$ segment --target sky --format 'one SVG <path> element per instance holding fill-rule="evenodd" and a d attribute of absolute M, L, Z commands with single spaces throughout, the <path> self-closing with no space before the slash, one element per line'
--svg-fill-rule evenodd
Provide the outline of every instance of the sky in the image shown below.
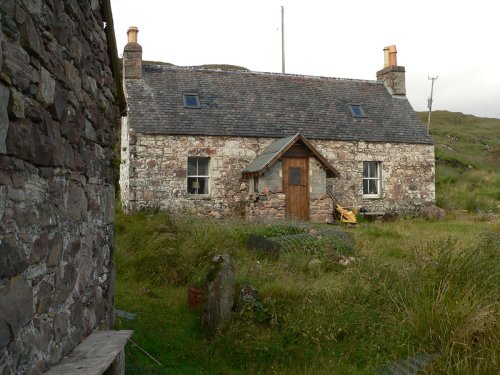
<path fill-rule="evenodd" d="M 377 71 L 383 68 L 383 47 L 395 44 L 398 51 L 398 64 L 406 67 L 407 96 L 415 111 L 426 111 L 431 88 L 429 77 L 438 77 L 434 84 L 433 110 L 446 110 L 479 116 L 500 118 L 500 56 L 499 29 L 500 0 L 387 0 L 383 1 L 367 0 L 330 1 L 326 0 L 195 0 L 183 1 L 156 0 L 111 0 L 119 56 L 128 40 L 126 34 L 129 26 L 139 27 L 138 41 L 143 46 L 143 60 L 163 61 L 183 66 L 210 64 L 231 64 L 262 72 L 281 72 L 281 5 L 285 10 L 285 57 L 286 73 L 319 76 L 375 80 Z"/>

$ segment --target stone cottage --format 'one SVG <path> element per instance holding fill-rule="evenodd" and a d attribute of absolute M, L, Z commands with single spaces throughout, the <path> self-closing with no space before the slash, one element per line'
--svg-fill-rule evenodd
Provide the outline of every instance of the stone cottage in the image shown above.
<path fill-rule="evenodd" d="M 118 96 L 121 80 L 109 0 L 52 1 L 2 0 L 0 4 L 0 303 L 0 374 L 42 374 L 49 370 L 97 329 L 108 330 L 113 326 L 114 275 L 112 259 L 114 248 L 114 190 L 113 167 L 115 133 L 113 129 L 126 105 Z"/>
<path fill-rule="evenodd" d="M 137 42 L 137 28 L 129 28 L 129 41 L 123 53 L 125 95 L 128 107 L 127 116 L 122 118 L 120 183 L 122 204 L 126 212 L 150 208 L 169 210 L 186 210 L 218 217 L 235 215 L 250 218 L 282 218 L 287 217 L 324 222 L 332 219 L 333 197 L 345 206 L 362 207 L 374 213 L 393 211 L 398 213 L 417 212 L 423 207 L 434 203 L 435 198 L 433 142 L 405 96 L 405 68 L 397 65 L 395 46 L 384 48 L 385 65 L 374 81 L 230 70 L 208 69 L 151 64 L 142 61 L 142 48 Z"/>

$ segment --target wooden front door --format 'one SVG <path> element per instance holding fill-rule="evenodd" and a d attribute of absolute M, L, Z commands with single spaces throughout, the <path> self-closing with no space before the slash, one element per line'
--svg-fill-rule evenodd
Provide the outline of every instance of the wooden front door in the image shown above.
<path fill-rule="evenodd" d="M 293 157 L 291 158 L 283 158 L 282 169 L 283 167 L 283 190 L 285 194 L 286 215 L 291 218 L 303 220 L 309 220 L 309 183 L 308 179 L 309 173 L 309 158 L 301 158 Z"/>

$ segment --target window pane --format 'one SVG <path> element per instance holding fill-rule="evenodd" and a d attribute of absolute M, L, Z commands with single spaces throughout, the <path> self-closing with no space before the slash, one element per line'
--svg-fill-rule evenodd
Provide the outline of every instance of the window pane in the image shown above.
<path fill-rule="evenodd" d="M 378 163 L 376 162 L 370 162 L 369 169 L 369 177 L 376 178 L 378 177 Z"/>
<path fill-rule="evenodd" d="M 189 157 L 188 160 L 188 176 L 198 175 L 197 174 L 197 158 L 193 157 Z"/>
<path fill-rule="evenodd" d="M 377 180 L 367 180 L 369 185 L 369 190 L 368 194 L 378 194 L 377 187 Z"/>
<path fill-rule="evenodd" d="M 209 175 L 208 170 L 209 158 L 203 157 L 197 158 L 198 160 L 198 170 L 197 174 L 203 176 L 207 176 Z"/>
<path fill-rule="evenodd" d="M 369 166 L 368 162 L 363 162 L 363 177 L 368 177 L 368 167 L 369 169 L 368 164 Z"/>
<path fill-rule="evenodd" d="M 365 195 L 369 194 L 369 185 L 368 187 L 369 180 L 365 180 L 367 179 L 363 180 L 363 194 Z"/>
<path fill-rule="evenodd" d="M 184 105 L 187 107 L 199 107 L 199 99 L 197 95 L 184 95 Z"/>
<path fill-rule="evenodd" d="M 366 116 L 363 108 L 361 105 L 351 104 L 350 103 L 349 107 L 351 111 L 352 116 L 355 117 L 364 117 Z"/>
<path fill-rule="evenodd" d="M 198 178 L 194 177 L 188 177 L 187 184 L 188 185 L 187 188 L 189 194 L 197 194 L 197 193 L 199 186 Z"/>
<path fill-rule="evenodd" d="M 204 177 L 206 178 L 198 178 L 199 185 L 198 194 L 208 194 L 208 178 Z"/>
<path fill-rule="evenodd" d="M 301 168 L 289 168 L 289 185 L 300 185 L 301 183 Z"/>

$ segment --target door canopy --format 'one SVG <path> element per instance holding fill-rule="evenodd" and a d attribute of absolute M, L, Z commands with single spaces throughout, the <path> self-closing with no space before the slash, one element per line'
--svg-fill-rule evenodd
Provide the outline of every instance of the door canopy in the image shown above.
<path fill-rule="evenodd" d="M 292 150 L 293 146 L 300 144 L 310 151 L 311 156 L 315 157 L 325 170 L 327 174 L 327 177 L 339 177 L 339 172 L 332 166 L 330 164 L 326 158 L 320 154 L 314 146 L 301 134 L 299 133 L 294 135 L 276 140 L 264 149 L 262 153 L 246 166 L 242 172 L 244 177 L 259 176 L 264 173 L 286 153 Z"/>

